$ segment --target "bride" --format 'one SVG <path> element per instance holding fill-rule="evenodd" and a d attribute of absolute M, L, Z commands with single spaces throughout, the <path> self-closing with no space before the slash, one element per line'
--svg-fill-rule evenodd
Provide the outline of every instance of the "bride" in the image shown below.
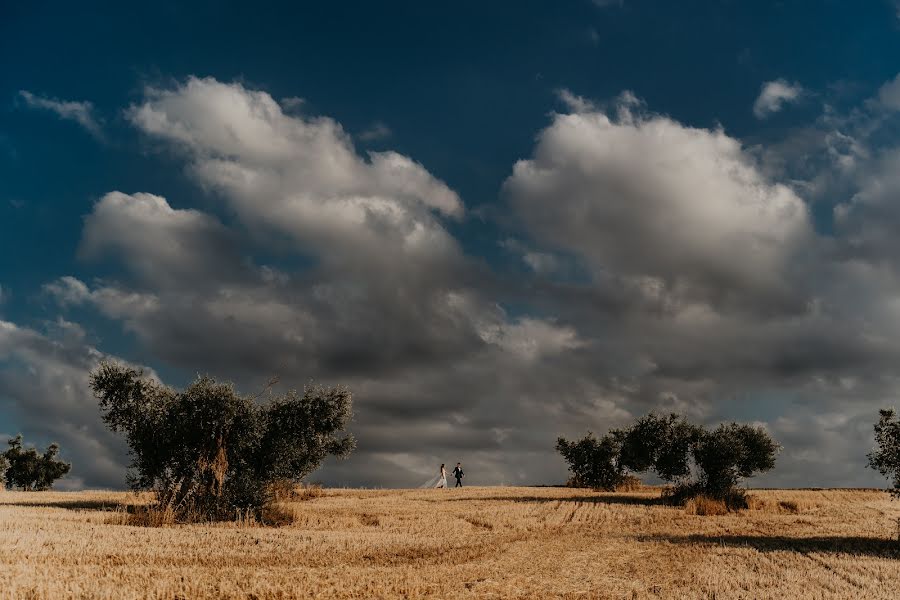
<path fill-rule="evenodd" d="M 424 484 L 418 487 L 423 488 L 448 488 L 445 465 L 441 463 L 439 474 L 434 477 Z"/>
<path fill-rule="evenodd" d="M 442 462 L 440 469 L 439 477 L 437 482 L 434 488 L 448 488 L 447 483 L 445 466 Z"/>

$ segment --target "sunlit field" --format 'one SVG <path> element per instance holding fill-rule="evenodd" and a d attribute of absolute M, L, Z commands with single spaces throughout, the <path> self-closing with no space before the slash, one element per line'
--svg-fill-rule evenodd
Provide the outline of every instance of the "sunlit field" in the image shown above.
<path fill-rule="evenodd" d="M 878 491 L 754 491 L 756 509 L 722 516 L 697 516 L 657 503 L 658 489 L 612 494 L 560 488 L 501 488 L 452 490 L 324 490 L 320 496 L 284 505 L 294 522 L 278 528 L 246 524 L 182 525 L 154 528 L 127 525 L 128 505 L 142 502 L 131 494 L 103 492 L 0 492 L 0 597 L 14 599 L 107 598 L 504 598 L 896 598 L 900 589 L 900 551 L 895 541 L 900 505 Z"/>

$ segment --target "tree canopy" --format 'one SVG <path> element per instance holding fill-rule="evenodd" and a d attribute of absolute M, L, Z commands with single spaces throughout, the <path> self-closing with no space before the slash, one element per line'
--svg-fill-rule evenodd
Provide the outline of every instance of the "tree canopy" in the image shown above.
<path fill-rule="evenodd" d="M 270 498 L 271 485 L 280 480 L 300 481 L 319 466 L 327 456 L 346 457 L 356 446 L 353 437 L 343 432 L 352 417 L 352 399 L 350 391 L 343 387 L 307 386 L 302 394 L 292 391 L 260 403 L 252 397 L 239 395 L 231 384 L 219 383 L 208 377 L 200 377 L 181 392 L 145 376 L 141 371 L 115 363 L 104 363 L 91 373 L 90 385 L 99 402 L 103 420 L 113 431 L 122 432 L 130 449 L 132 460 L 128 481 L 133 488 L 155 490 L 161 506 L 181 514 L 199 515 L 211 519 L 232 518 L 237 510 L 259 510 Z"/>
<path fill-rule="evenodd" d="M 573 481 L 576 485 L 590 487 L 597 489 L 613 490 L 622 482 L 624 475 L 624 470 L 619 463 L 621 439 L 612 433 L 597 439 L 590 431 L 585 437 L 574 442 L 570 442 L 562 437 L 558 438 L 556 448 L 566 461 L 573 475 Z"/>
<path fill-rule="evenodd" d="M 678 481 L 690 475 L 690 461 L 692 448 L 702 434 L 702 428 L 687 422 L 683 417 L 673 414 L 661 416 L 651 413 L 639 419 L 635 424 L 619 433 L 623 439 L 621 458 L 622 466 L 633 472 L 638 473 L 654 470 L 660 478 L 666 481 Z"/>
<path fill-rule="evenodd" d="M 779 447 L 763 427 L 735 423 L 723 424 L 712 430 L 691 423 L 677 414 L 661 415 L 651 413 L 639 419 L 629 428 L 615 429 L 597 440 L 591 433 L 574 443 L 559 437 L 557 446 L 577 481 L 594 488 L 613 490 L 629 472 L 638 474 L 652 471 L 661 479 L 674 485 L 672 499 L 677 502 L 693 496 L 703 495 L 722 500 L 737 500 L 742 496 L 737 487 L 742 480 L 774 468 L 775 460 Z"/>
<path fill-rule="evenodd" d="M 58 444 L 50 444 L 44 453 L 39 453 L 36 448 L 23 448 L 23 436 L 19 435 L 8 441 L 9 448 L 5 451 L 0 459 L 0 469 L 5 468 L 5 484 L 8 489 L 18 488 L 24 491 L 42 491 L 50 489 L 55 481 L 68 473 L 71 468 L 71 464 L 58 460 L 59 448 Z"/>
<path fill-rule="evenodd" d="M 879 422 L 874 425 L 875 437 L 875 445 L 873 451 L 867 455 L 869 467 L 874 469 L 891 480 L 892 487 L 889 491 L 893 497 L 900 498 L 900 422 L 897 418 L 893 409 L 880 410 Z"/>

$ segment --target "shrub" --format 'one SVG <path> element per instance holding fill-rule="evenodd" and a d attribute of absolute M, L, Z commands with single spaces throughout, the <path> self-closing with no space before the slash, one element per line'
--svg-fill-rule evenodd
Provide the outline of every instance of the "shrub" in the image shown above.
<path fill-rule="evenodd" d="M 149 489 L 156 493 L 157 503 L 152 509 L 182 521 L 233 519 L 241 513 L 260 520 L 263 507 L 273 500 L 273 485 L 279 481 L 299 482 L 318 467 L 328 455 L 347 456 L 355 446 L 352 436 L 341 434 L 351 418 L 351 393 L 344 387 L 307 386 L 302 395 L 292 392 L 259 405 L 254 398 L 238 395 L 231 384 L 220 384 L 207 377 L 200 377 L 183 391 L 179 392 L 143 376 L 141 371 L 113 363 L 103 363 L 91 374 L 90 385 L 99 402 L 103 420 L 112 430 L 123 432 L 133 457 L 128 481 L 134 490 Z"/>
<path fill-rule="evenodd" d="M 4 480 L 7 489 L 18 488 L 24 491 L 42 491 L 50 489 L 55 481 L 68 473 L 71 468 L 71 464 L 58 460 L 59 446 L 52 443 L 42 455 L 34 448 L 24 449 L 21 434 L 8 441 L 9 448 L 2 456 L 0 462 L 6 465 Z"/>

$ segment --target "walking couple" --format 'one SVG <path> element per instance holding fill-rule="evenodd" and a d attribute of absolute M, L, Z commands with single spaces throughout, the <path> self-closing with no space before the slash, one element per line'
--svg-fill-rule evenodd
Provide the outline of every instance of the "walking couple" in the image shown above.
<path fill-rule="evenodd" d="M 440 471 L 437 482 L 434 487 L 437 488 L 448 488 L 446 469 L 444 464 L 441 464 Z M 462 487 L 461 479 L 465 476 L 461 467 L 461 463 L 458 462 L 451 474 L 455 477 L 456 481 L 455 487 Z"/>

